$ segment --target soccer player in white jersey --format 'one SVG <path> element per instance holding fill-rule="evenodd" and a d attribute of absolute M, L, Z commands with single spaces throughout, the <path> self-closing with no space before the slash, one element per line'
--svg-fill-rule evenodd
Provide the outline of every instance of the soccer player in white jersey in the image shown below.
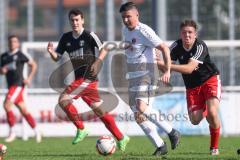
<path fill-rule="evenodd" d="M 136 6 L 133 2 L 127 2 L 121 6 L 119 11 L 121 14 L 123 22 L 125 26 L 123 30 L 124 41 L 128 44 L 125 51 L 128 68 L 129 90 L 129 104 L 131 108 L 134 113 L 136 121 L 148 137 L 156 147 L 156 149 L 153 155 L 159 156 L 167 154 L 167 147 L 165 142 L 161 138 L 158 134 L 157 128 L 163 129 L 168 135 L 170 139 L 172 149 L 175 149 L 179 142 L 180 137 L 180 133 L 165 121 L 159 119 L 159 112 L 155 110 L 150 106 L 149 101 L 150 96 L 153 96 L 154 92 L 152 89 L 154 84 L 155 79 L 154 64 L 155 48 L 162 51 L 163 56 L 167 69 L 159 79 L 165 83 L 168 83 L 170 78 L 170 67 L 171 63 L 170 54 L 170 50 L 165 44 L 155 33 L 150 27 L 140 22 L 139 21 L 139 15 L 138 10 Z"/>

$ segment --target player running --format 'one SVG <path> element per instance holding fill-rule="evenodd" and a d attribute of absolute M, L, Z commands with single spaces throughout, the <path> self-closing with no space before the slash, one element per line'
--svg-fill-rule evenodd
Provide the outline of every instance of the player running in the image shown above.
<path fill-rule="evenodd" d="M 181 23 L 180 28 L 180 39 L 174 42 L 171 46 L 171 58 L 173 62 L 178 60 L 180 64 L 171 64 L 171 70 L 182 73 L 183 80 L 186 87 L 186 92 L 188 112 L 190 120 L 193 125 L 198 125 L 205 116 L 209 124 L 210 136 L 211 136 L 210 145 L 210 155 L 218 155 L 219 153 L 218 145 L 220 133 L 220 121 L 218 115 L 218 110 L 220 101 L 221 91 L 221 83 L 218 69 L 217 68 L 210 58 L 207 45 L 201 40 L 197 38 L 197 24 L 192 20 L 186 20 Z M 162 61 L 158 61 L 158 65 L 162 68 L 164 63 Z"/>
<path fill-rule="evenodd" d="M 74 69 L 75 76 L 75 80 L 60 94 L 59 100 L 59 104 L 64 111 L 77 128 L 77 133 L 72 143 L 72 144 L 76 144 L 84 139 L 89 133 L 83 124 L 81 117 L 77 116 L 78 112 L 72 102 L 72 99 L 77 99 L 81 97 L 101 120 L 105 125 L 107 129 L 111 132 L 118 141 L 118 146 L 120 150 L 124 151 L 126 146 L 130 139 L 128 136 L 124 136 L 118 128 L 113 117 L 109 114 L 101 110 L 103 101 L 100 99 L 97 88 L 98 83 L 97 74 L 99 72 L 100 66 L 107 52 L 103 46 L 102 42 L 94 32 L 89 32 L 83 28 L 84 20 L 83 13 L 77 9 L 73 9 L 68 14 L 70 23 L 72 28 L 72 31 L 63 34 L 58 44 L 56 51 L 55 52 L 51 42 L 48 43 L 47 49 L 50 54 L 51 58 L 55 61 L 59 60 L 64 53 L 67 52 L 69 56 Z M 99 48 L 99 56 L 97 59 L 95 56 L 95 48 Z"/>
<path fill-rule="evenodd" d="M 162 155 L 167 154 L 167 148 L 166 143 L 162 140 L 157 131 L 157 127 L 163 129 L 168 135 L 170 139 L 172 149 L 176 148 L 179 142 L 180 137 L 180 133 L 176 130 L 164 120 L 160 120 L 158 111 L 153 109 L 149 102 L 149 98 L 154 94 L 152 89 L 154 85 L 156 74 L 155 76 L 154 64 L 155 48 L 156 48 L 162 51 L 166 66 L 167 70 L 163 74 L 160 79 L 165 83 L 169 83 L 170 75 L 170 68 L 171 62 L 169 49 L 159 37 L 155 33 L 150 27 L 140 22 L 139 21 L 139 14 L 138 10 L 136 6 L 133 2 L 127 2 L 120 7 L 120 11 L 124 25 L 123 31 L 124 41 L 128 44 L 125 51 L 126 59 L 128 67 L 129 91 L 129 104 L 133 112 L 134 112 L 136 121 L 141 128 L 151 141 L 155 145 L 156 149 L 153 155 L 158 156 Z"/>
<path fill-rule="evenodd" d="M 6 77 L 8 88 L 8 92 L 5 99 L 4 104 L 4 108 L 6 112 L 7 116 L 7 121 L 10 127 L 9 134 L 9 135 L 5 140 L 5 142 L 9 143 L 15 140 L 16 138 L 16 134 L 14 133 L 15 117 L 15 116 L 12 110 L 12 105 L 15 104 L 18 108 L 23 116 L 34 131 L 36 136 L 36 140 L 38 143 L 42 140 L 41 134 L 37 128 L 36 125 L 35 121 L 32 116 L 27 110 L 27 107 L 25 103 L 24 98 L 25 86 L 30 84 L 31 81 L 36 71 L 37 67 L 37 66 L 34 60 L 27 54 L 20 51 L 20 44 L 18 36 L 14 35 L 12 35 L 8 37 L 8 39 L 9 51 L 6 52 L 1 55 L 1 58 L 0 73 L 5 75 Z M 28 65 L 30 69 L 30 71 L 26 80 L 23 76 L 23 71 L 24 63 Z"/>

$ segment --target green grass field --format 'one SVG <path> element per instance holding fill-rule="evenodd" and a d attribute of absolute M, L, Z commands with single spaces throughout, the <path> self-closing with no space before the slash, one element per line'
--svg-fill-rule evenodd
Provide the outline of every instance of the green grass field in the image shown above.
<path fill-rule="evenodd" d="M 8 148 L 7 153 L 4 157 L 4 160 L 70 160 L 87 159 L 85 160 L 94 159 L 94 160 L 101 159 L 154 159 L 159 159 L 150 155 L 154 152 L 154 148 L 151 144 L 146 137 L 131 137 L 131 140 L 125 152 L 116 151 L 113 155 L 104 157 L 98 154 L 95 147 L 97 137 L 90 137 L 81 142 L 78 144 L 73 146 L 71 143 L 72 138 L 45 138 L 42 143 L 36 144 L 35 140 L 31 139 L 28 141 L 17 140 L 10 144 L 6 144 Z M 231 160 L 236 159 L 240 159 L 240 155 L 237 155 L 236 151 L 240 146 L 240 137 L 233 137 L 221 138 L 220 145 L 220 151 L 221 155 L 214 157 L 210 156 L 208 148 L 209 141 L 209 137 L 205 136 L 185 136 L 181 138 L 181 143 L 176 150 L 172 151 L 170 148 L 170 145 L 168 139 L 164 139 L 167 141 L 169 151 L 167 156 L 160 159 L 173 159 L 177 160 L 194 159 L 192 160 L 201 159 L 227 159 Z M 0 139 L 0 143 L 3 143 L 3 139 Z"/>

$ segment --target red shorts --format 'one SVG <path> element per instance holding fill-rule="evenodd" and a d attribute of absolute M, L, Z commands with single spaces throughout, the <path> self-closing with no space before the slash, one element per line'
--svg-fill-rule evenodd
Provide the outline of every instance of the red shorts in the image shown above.
<path fill-rule="evenodd" d="M 17 104 L 24 101 L 24 87 L 22 86 L 10 86 L 8 90 L 8 92 L 6 96 L 6 99 L 11 101 L 12 103 Z"/>
<path fill-rule="evenodd" d="M 80 96 L 90 107 L 93 103 L 97 102 L 101 102 L 102 101 L 99 96 L 97 88 L 98 84 L 98 81 L 92 81 L 85 79 L 81 78 L 72 82 L 65 90 L 65 92 L 71 96 L 71 98 L 76 99 L 78 99 Z"/>
<path fill-rule="evenodd" d="M 206 101 L 212 97 L 215 97 L 219 99 L 220 101 L 221 95 L 221 82 L 220 77 L 219 75 L 215 75 L 211 77 L 205 82 L 200 86 L 194 88 L 188 89 L 187 90 L 186 95 L 187 99 L 187 103 L 188 111 L 191 112 L 198 110 L 203 110 L 203 115 L 206 116 L 207 114 L 206 105 Z"/>

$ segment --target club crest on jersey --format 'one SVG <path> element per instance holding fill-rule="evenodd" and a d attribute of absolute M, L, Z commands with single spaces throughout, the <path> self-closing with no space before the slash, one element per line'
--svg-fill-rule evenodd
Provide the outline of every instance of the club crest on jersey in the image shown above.
<path fill-rule="evenodd" d="M 85 40 L 80 40 L 79 43 L 80 47 L 83 47 L 85 42 L 83 41 Z"/>
<path fill-rule="evenodd" d="M 65 45 L 68 47 L 72 46 L 71 45 L 71 43 L 69 42 Z"/>
<path fill-rule="evenodd" d="M 132 40 L 132 44 L 135 44 L 136 42 L 136 38 L 133 38 Z"/>

